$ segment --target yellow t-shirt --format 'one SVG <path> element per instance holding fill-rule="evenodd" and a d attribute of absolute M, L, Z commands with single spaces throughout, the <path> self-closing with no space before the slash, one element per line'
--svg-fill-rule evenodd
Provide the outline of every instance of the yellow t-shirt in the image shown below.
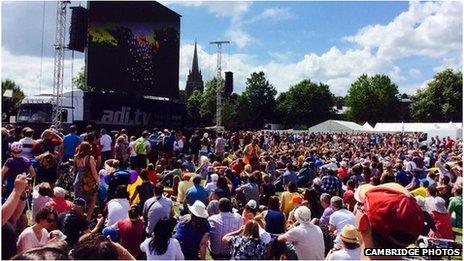
<path fill-rule="evenodd" d="M 133 194 L 134 194 L 137 187 L 143 183 L 143 180 L 139 177 L 137 177 L 137 179 L 133 184 L 129 184 L 127 187 L 127 190 L 129 194 L 129 198 L 132 198 Z M 138 194 L 132 203 L 133 204 L 138 204 L 140 201 L 139 195 Z"/>
<path fill-rule="evenodd" d="M 285 214 L 287 218 L 290 212 L 294 207 L 294 205 L 292 201 L 293 196 L 298 195 L 300 194 L 297 192 L 293 192 L 293 193 L 286 191 L 281 194 L 281 200 L 283 203 L 284 208 L 283 211 Z"/>
<path fill-rule="evenodd" d="M 410 192 L 415 196 L 421 196 L 425 198 L 426 196 L 427 198 L 427 189 L 424 187 L 420 186 L 420 187 Z"/>
<path fill-rule="evenodd" d="M 189 188 L 193 186 L 193 182 L 191 181 L 181 181 L 178 186 L 177 202 L 182 203 L 185 201 L 186 193 L 186 192 Z"/>

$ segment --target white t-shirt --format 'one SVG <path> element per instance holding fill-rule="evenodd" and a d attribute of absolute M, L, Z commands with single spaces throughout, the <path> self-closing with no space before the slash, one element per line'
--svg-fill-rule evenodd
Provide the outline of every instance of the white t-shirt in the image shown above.
<path fill-rule="evenodd" d="M 184 146 L 183 140 L 181 139 L 177 140 L 176 140 L 173 145 L 173 151 L 178 152 L 182 151 L 182 150 Z"/>
<path fill-rule="evenodd" d="M 130 205 L 128 200 L 123 198 L 117 198 L 110 200 L 108 203 L 108 217 L 105 224 L 106 226 L 110 226 L 116 223 L 120 220 L 122 220 L 126 218 L 128 218 L 128 210 L 130 209 Z"/>
<path fill-rule="evenodd" d="M 336 230 L 336 241 L 337 243 L 341 243 L 339 237 L 342 230 L 345 225 L 350 224 L 355 225 L 356 219 L 353 213 L 346 209 L 341 209 L 336 211 L 330 216 L 329 220 L 329 224 L 334 226 Z"/>
<path fill-rule="evenodd" d="M 100 139 L 101 149 L 102 152 L 111 151 L 111 145 L 112 141 L 111 137 L 107 134 L 103 134 Z"/>
<path fill-rule="evenodd" d="M 27 227 L 19 236 L 17 241 L 18 253 L 35 247 L 39 247 L 44 245 L 47 243 L 48 239 L 48 233 L 46 229 L 42 229 L 42 234 L 40 240 L 37 238 L 32 228 L 33 227 Z"/>
<path fill-rule="evenodd" d="M 209 194 L 210 194 L 216 190 L 217 188 L 217 182 L 210 182 L 206 184 L 205 189 L 208 193 Z"/>
<path fill-rule="evenodd" d="M 183 260 L 184 258 L 179 242 L 174 238 L 169 239 L 168 247 L 165 253 L 161 255 L 158 255 L 150 251 L 149 244 L 152 239 L 151 237 L 146 239 L 141 243 L 140 247 L 141 251 L 146 253 L 147 257 L 147 260 Z"/>
<path fill-rule="evenodd" d="M 137 156 L 137 153 L 136 155 L 134 144 L 135 146 L 135 141 L 133 141 L 129 143 L 130 152 L 130 156 L 133 157 Z"/>
<path fill-rule="evenodd" d="M 295 246 L 295 250 L 299 260 L 320 260 L 324 259 L 324 255 L 325 249 L 323 235 L 321 230 L 319 227 L 312 224 L 302 224 L 298 226 L 291 229 L 285 233 L 288 242 L 292 242 Z"/>
<path fill-rule="evenodd" d="M 327 260 L 360 260 L 361 250 L 360 248 L 355 248 L 357 249 L 350 249 L 352 250 L 347 249 L 343 249 L 335 251 L 328 255 Z"/>

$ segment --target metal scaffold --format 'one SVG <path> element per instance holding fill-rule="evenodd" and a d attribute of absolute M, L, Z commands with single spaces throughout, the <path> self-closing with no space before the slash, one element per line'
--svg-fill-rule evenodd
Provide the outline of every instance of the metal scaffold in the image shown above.
<path fill-rule="evenodd" d="M 210 42 L 210 44 L 215 44 L 217 47 L 217 85 L 216 96 L 217 100 L 216 115 L 216 127 L 218 131 L 221 126 L 222 126 L 222 105 L 221 107 L 222 101 L 221 103 L 223 89 L 222 72 L 222 62 L 221 58 L 222 52 L 222 45 L 224 44 L 228 44 L 231 42 L 227 41 L 212 41 L 214 42 Z"/>
<path fill-rule="evenodd" d="M 58 1 L 57 4 L 56 29 L 55 41 L 54 48 L 55 46 L 54 69 L 54 80 L 53 89 L 54 99 L 52 115 L 52 124 L 58 128 L 61 124 L 62 103 L 63 95 L 63 88 L 64 66 L 65 51 L 66 47 L 65 41 L 66 21 L 66 17 L 67 5 L 70 4 L 70 1 Z"/>

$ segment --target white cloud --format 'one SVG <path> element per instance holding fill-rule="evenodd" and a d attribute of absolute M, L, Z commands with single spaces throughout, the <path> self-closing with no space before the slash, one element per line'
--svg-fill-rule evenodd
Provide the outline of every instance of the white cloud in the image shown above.
<path fill-rule="evenodd" d="M 249 20 L 248 23 L 252 23 L 264 20 L 267 21 L 279 21 L 291 19 L 295 17 L 293 13 L 290 8 L 284 8 L 272 7 L 264 10 L 263 12 Z"/>
<path fill-rule="evenodd" d="M 15 55 L 4 48 L 2 48 L 2 80 L 9 78 L 19 85 L 26 95 L 42 93 L 51 93 L 53 89 L 53 77 L 54 59 L 49 57 L 43 57 L 42 76 L 42 84 L 39 91 L 40 81 L 40 57 L 24 55 Z M 63 86 L 65 91 L 71 89 L 71 60 L 66 58 L 65 62 Z M 74 75 L 76 75 L 84 65 L 84 58 L 74 59 Z"/>
<path fill-rule="evenodd" d="M 409 9 L 399 15 L 392 21 L 386 25 L 370 25 L 360 29 L 356 35 L 345 37 L 345 39 L 364 47 L 378 48 L 377 55 L 383 57 L 390 59 L 396 59 L 416 55 L 432 57 L 442 57 L 452 52 L 461 52 L 462 48 L 462 3 L 458 1 L 430 2 L 422 3 L 413 1 L 409 5 Z"/>
<path fill-rule="evenodd" d="M 436 72 L 440 72 L 446 69 L 450 68 L 456 70 L 461 70 L 462 66 L 462 59 L 454 57 L 447 57 L 442 60 L 442 64 L 439 66 L 433 68 L 433 71 Z M 460 61 L 457 61 L 458 60 Z"/>
<path fill-rule="evenodd" d="M 409 75 L 415 78 L 417 78 L 421 76 L 422 74 L 420 70 L 418 69 L 412 68 L 414 69 L 410 69 L 409 71 Z"/>
<path fill-rule="evenodd" d="M 290 51 L 284 51 L 282 52 L 268 52 L 269 56 L 274 59 L 281 62 L 287 61 L 291 56 L 294 53 Z"/>
<path fill-rule="evenodd" d="M 226 1 L 212 1 L 206 3 L 210 12 L 214 13 L 218 16 L 223 17 L 234 17 L 242 14 L 247 12 L 252 3 L 253 2 L 246 2 L 230 1 L 224 2 Z"/>

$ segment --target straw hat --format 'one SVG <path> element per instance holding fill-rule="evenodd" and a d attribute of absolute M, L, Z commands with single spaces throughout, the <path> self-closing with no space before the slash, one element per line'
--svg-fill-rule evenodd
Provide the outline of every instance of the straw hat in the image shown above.
<path fill-rule="evenodd" d="M 358 240 L 357 232 L 355 226 L 351 224 L 348 224 L 343 227 L 340 237 L 342 240 L 342 241 L 350 243 L 359 243 L 359 238 Z"/>
<path fill-rule="evenodd" d="M 202 201 L 196 200 L 193 205 L 188 207 L 190 212 L 194 215 L 198 217 L 205 218 L 206 218 L 209 216 L 206 210 L 206 207 Z"/>

